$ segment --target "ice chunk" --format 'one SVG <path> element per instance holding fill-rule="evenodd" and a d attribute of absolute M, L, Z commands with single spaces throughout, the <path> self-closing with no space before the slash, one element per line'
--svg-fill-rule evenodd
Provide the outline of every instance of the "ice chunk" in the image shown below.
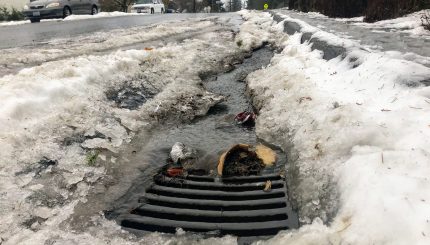
<path fill-rule="evenodd" d="M 180 160 L 184 160 L 192 158 L 194 158 L 197 156 L 197 152 L 195 149 L 191 148 L 180 142 L 176 142 L 173 146 L 171 150 L 170 155 L 171 159 L 176 163 Z"/>

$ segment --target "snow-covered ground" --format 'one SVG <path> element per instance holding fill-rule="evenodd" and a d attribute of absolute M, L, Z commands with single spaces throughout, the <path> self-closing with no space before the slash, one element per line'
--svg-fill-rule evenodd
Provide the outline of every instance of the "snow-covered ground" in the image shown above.
<path fill-rule="evenodd" d="M 428 66 L 430 65 L 430 31 L 426 31 L 421 25 L 421 15 L 427 11 L 421 11 L 401 18 L 373 23 L 364 23 L 362 17 L 347 19 L 338 19 L 330 18 L 318 13 L 305 13 L 287 10 L 275 10 L 274 12 L 278 14 L 283 15 L 302 26 L 304 32 L 308 31 L 317 35 L 320 32 L 325 34 L 321 37 L 328 38 L 327 33 L 331 33 L 336 37 L 344 37 L 339 41 L 351 43 L 351 41 L 361 44 L 362 47 L 369 50 L 392 52 L 392 55 L 398 56 L 402 56 L 406 59 L 415 61 Z"/>
<path fill-rule="evenodd" d="M 369 28 L 377 30 L 378 29 L 383 30 L 387 30 L 391 32 L 402 32 L 410 34 L 414 36 L 421 36 L 426 38 L 430 38 L 430 32 L 423 27 L 421 18 L 425 14 L 430 15 L 430 10 L 423 10 L 418 12 L 413 13 L 406 16 L 394 19 L 380 21 L 373 23 L 356 22 L 354 25 L 360 25 Z"/>
<path fill-rule="evenodd" d="M 99 209 L 77 226 L 72 225 L 77 205 L 88 201 L 88 194 L 94 191 L 94 184 L 106 189 L 113 177 L 108 174 L 110 168 L 127 168 L 127 159 L 117 156 L 136 135 L 152 129 L 162 122 L 190 120 L 196 116 L 206 114 L 210 106 L 219 102 L 222 98 L 203 89 L 199 75 L 224 70 L 231 66 L 231 62 L 262 43 L 261 32 L 251 32 L 257 28 L 249 24 L 239 34 L 243 44 L 238 46 L 232 29 L 237 29 L 236 21 L 226 17 L 198 19 L 143 28 L 137 34 L 135 28 L 95 34 L 86 37 L 86 45 L 81 37 L 65 40 L 52 40 L 47 47 L 32 49 L 32 54 L 25 56 L 25 50 L 15 49 L 6 51 L 1 64 L 8 66 L 14 54 L 22 54 L 24 60 L 16 61 L 28 64 L 27 68 L 13 70 L 0 77 L 0 94 L 2 101 L 0 108 L 0 177 L 0 240 L 2 244 L 161 244 L 168 242 L 189 243 L 234 244 L 237 240 L 233 237 L 203 240 L 197 237 L 178 234 L 175 240 L 155 233 L 140 239 L 120 229 L 115 222 L 106 220 Z M 164 35 L 176 35 L 178 39 L 162 45 L 149 41 L 166 37 Z M 123 185 L 128 184 L 139 171 L 131 171 Z M 62 49 L 66 42 L 70 50 Z M 141 168 L 147 163 L 139 163 Z"/>
<path fill-rule="evenodd" d="M 301 44 L 301 32 L 290 36 L 281 44 L 282 52 L 276 55 L 269 66 L 253 73 L 247 77 L 249 91 L 253 96 L 253 102 L 260 111 L 256 127 L 258 136 L 281 147 L 289 153 L 290 162 L 289 171 L 291 194 L 298 206 L 301 220 L 305 225 L 293 232 L 283 232 L 271 240 L 257 244 L 428 244 L 430 240 L 430 178 L 430 154 L 428 147 L 430 140 L 430 122 L 427 115 L 430 111 L 430 88 L 423 85 L 421 81 L 430 79 L 430 68 L 387 52 L 367 51 L 356 42 L 319 30 L 316 36 L 333 45 L 343 45 L 348 51 L 345 58 L 338 57 L 329 61 L 323 60 L 321 51 L 312 50 L 308 42 Z M 245 12 L 245 18 L 261 20 L 261 15 Z M 271 18 L 267 13 L 266 20 L 270 24 Z M 309 25 L 307 31 L 313 31 Z"/>
<path fill-rule="evenodd" d="M 21 69 L 25 67 L 41 64 L 45 62 L 93 53 L 108 53 L 121 47 L 139 44 L 146 44 L 152 46 L 161 46 L 169 42 L 169 38 L 179 35 L 185 35 L 188 33 L 193 33 L 205 30 L 208 31 L 212 26 L 211 22 L 205 21 L 194 21 L 192 26 L 189 26 L 189 22 L 178 22 L 174 24 L 175 28 L 169 27 L 172 23 L 159 24 L 150 26 L 136 27 L 125 29 L 118 29 L 107 32 L 97 32 L 90 35 L 80 35 L 68 38 L 50 40 L 45 43 L 30 47 L 3 49 L 0 58 L 0 75 L 4 75 Z"/>
<path fill-rule="evenodd" d="M 98 18 L 115 17 L 124 16 L 143 15 L 149 15 L 145 13 L 128 13 L 116 11 L 113 12 L 101 12 L 95 15 L 72 15 L 65 18 L 64 17 L 64 21 L 80 20 L 85 19 L 94 19 Z"/>
<path fill-rule="evenodd" d="M 347 24 L 365 27 L 371 29 L 376 32 L 378 31 L 387 32 L 400 32 L 407 33 L 413 36 L 417 36 L 430 37 L 430 31 L 426 30 L 425 29 L 422 24 L 422 16 L 426 14 L 428 15 L 430 14 L 430 10 L 422 10 L 399 18 L 380 21 L 373 23 L 368 23 L 364 22 L 364 17 L 344 18 L 330 18 L 320 13 L 316 12 L 302 13 L 304 12 L 294 12 L 299 15 L 304 16 L 308 18 L 320 20 L 329 19 Z"/>
<path fill-rule="evenodd" d="M 29 24 L 31 23 L 30 20 L 22 20 L 20 21 L 8 21 L 0 22 L 0 26 L 9 26 L 18 25 Z M 62 19 L 45 19 L 41 20 L 41 22 L 58 21 L 62 21 Z"/>
<path fill-rule="evenodd" d="M 77 20 L 92 19 L 101 18 L 116 17 L 123 16 L 144 15 L 148 15 L 145 13 L 127 13 L 116 11 L 112 12 L 101 12 L 95 15 L 72 15 L 67 17 L 63 19 L 42 19 L 41 22 L 58 21 L 71 21 Z M 31 20 L 24 20 L 20 21 L 16 21 L 0 22 L 0 26 L 7 26 L 16 25 L 29 24 Z"/>
<path fill-rule="evenodd" d="M 222 98 L 203 89 L 198 75 L 225 69 L 233 59 L 267 42 L 280 49 L 269 65 L 247 76 L 248 89 L 259 112 L 256 128 L 259 137 L 284 149 L 289 155 L 288 177 L 291 197 L 297 206 L 303 227 L 295 231 L 285 231 L 268 241 L 256 242 L 266 244 L 428 244 L 430 239 L 430 156 L 428 150 L 430 131 L 430 89 L 419 82 L 430 79 L 430 68 L 404 53 L 385 52 L 362 47 L 359 42 L 338 36 L 298 20 L 306 29 L 327 42 L 347 48 L 346 57 L 325 61 L 320 50 L 312 51 L 309 43 L 301 43 L 301 32 L 290 36 L 283 32 L 283 23 L 276 23 L 268 13 L 243 11 L 244 22 L 236 36 L 232 31 L 234 21 L 221 17 L 120 30 L 63 40 L 52 40 L 48 44 L 34 47 L 31 54 L 25 48 L 4 50 L 1 57 L 0 96 L 2 100 L 0 107 L 0 221 L 0 244 L 236 244 L 236 238 L 230 237 L 204 239 L 179 231 L 175 238 L 154 233 L 139 239 L 124 231 L 115 223 L 96 213 L 86 217 L 79 230 L 72 222 L 79 202 L 88 202 L 89 193 L 106 189 L 93 190 L 94 185 L 112 181 L 108 173 L 109 167 L 126 168 L 127 160 L 114 157 L 138 134 L 168 120 L 188 120 L 203 114 Z M 154 40 L 174 35 L 180 36 L 193 32 L 194 36 L 156 46 Z M 142 103 L 127 109 L 128 97 L 143 99 Z M 125 183 L 134 176 L 129 175 Z"/>

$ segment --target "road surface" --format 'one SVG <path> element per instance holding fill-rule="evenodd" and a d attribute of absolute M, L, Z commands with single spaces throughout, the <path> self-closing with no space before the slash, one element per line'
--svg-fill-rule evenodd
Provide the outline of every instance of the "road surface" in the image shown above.
<path fill-rule="evenodd" d="M 231 15 L 229 14 L 210 14 L 201 13 L 197 14 L 170 14 L 160 15 L 124 16 L 88 19 L 65 21 L 50 21 L 32 24 L 5 26 L 0 26 L 0 49 L 34 45 L 54 38 L 64 38 L 101 31 L 111 30 L 121 28 L 127 28 L 139 26 L 144 26 L 173 21 L 179 21 L 194 18 L 198 18 L 219 15 Z"/>

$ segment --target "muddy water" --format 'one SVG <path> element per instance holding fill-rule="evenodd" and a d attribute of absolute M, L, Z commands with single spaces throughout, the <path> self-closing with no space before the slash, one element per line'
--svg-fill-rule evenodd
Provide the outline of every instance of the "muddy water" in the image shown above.
<path fill-rule="evenodd" d="M 225 97 L 225 101 L 211 109 L 207 116 L 197 119 L 192 123 L 165 129 L 153 136 L 153 140 L 147 148 L 147 155 L 152 157 L 152 164 L 164 164 L 171 146 L 176 142 L 181 142 L 198 150 L 200 158 L 199 163 L 201 167 L 214 168 L 216 164 L 219 154 L 230 146 L 237 143 L 256 144 L 258 141 L 253 128 L 238 127 L 234 122 L 234 116 L 238 113 L 244 110 L 253 110 L 245 93 L 246 84 L 239 81 L 247 74 L 268 64 L 273 54 L 270 49 L 265 48 L 255 51 L 252 57 L 245 60 L 243 64 L 238 65 L 235 70 L 230 72 L 208 78 L 204 81 L 204 85 L 207 90 Z"/>
<path fill-rule="evenodd" d="M 146 140 L 148 143 L 137 152 L 135 152 L 134 161 L 139 161 L 143 165 L 140 170 L 139 177 L 133 181 L 130 189 L 120 199 L 116 201 L 111 210 L 106 212 L 106 217 L 114 219 L 120 214 L 128 211 L 137 206 L 139 197 L 143 195 L 145 189 L 152 183 L 152 176 L 156 173 L 157 169 L 165 164 L 172 146 L 176 142 L 181 142 L 198 150 L 199 156 L 198 164 L 204 168 L 215 169 L 219 154 L 229 148 L 229 146 L 239 143 L 253 144 L 262 143 L 256 136 L 254 129 L 237 126 L 234 121 L 234 116 L 238 113 L 244 110 L 252 110 L 252 107 L 246 95 L 246 85 L 243 81 L 246 75 L 269 64 L 274 52 L 268 48 L 262 48 L 254 52 L 252 56 L 244 60 L 242 64 L 236 65 L 235 69 L 230 72 L 209 77 L 204 80 L 203 85 L 208 91 L 225 96 L 225 101 L 212 108 L 206 116 L 196 119 L 191 123 L 165 127 L 152 133 Z M 283 169 L 286 162 L 286 156 L 282 151 L 276 150 L 278 154 L 278 162 L 275 171 Z M 275 169 L 268 169 L 264 171 L 272 171 Z"/>

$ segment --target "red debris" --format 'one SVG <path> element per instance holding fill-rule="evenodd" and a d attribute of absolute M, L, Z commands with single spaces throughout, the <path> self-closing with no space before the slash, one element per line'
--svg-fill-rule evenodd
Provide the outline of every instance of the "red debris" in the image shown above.
<path fill-rule="evenodd" d="M 170 167 L 172 168 L 168 168 L 166 172 L 167 174 L 167 176 L 171 177 L 175 177 L 179 176 L 183 174 L 184 170 L 182 167 Z"/>
<path fill-rule="evenodd" d="M 244 111 L 246 112 L 242 112 L 237 115 L 236 115 L 235 119 L 236 123 L 240 124 L 249 125 L 254 125 L 255 123 L 256 117 L 255 113 L 251 112 L 250 112 Z"/>

